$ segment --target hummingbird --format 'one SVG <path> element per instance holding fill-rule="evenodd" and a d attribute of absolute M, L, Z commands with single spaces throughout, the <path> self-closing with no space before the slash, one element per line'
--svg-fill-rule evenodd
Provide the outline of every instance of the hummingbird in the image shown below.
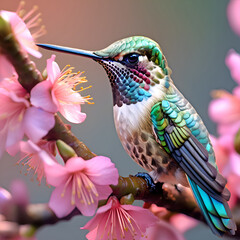
<path fill-rule="evenodd" d="M 225 186 L 227 181 L 218 171 L 213 148 L 209 138 L 209 134 L 202 120 L 194 108 L 176 87 L 170 76 L 171 72 L 166 59 L 158 43 L 146 37 L 140 36 L 133 36 L 115 42 L 100 51 L 90 51 L 48 44 L 38 44 L 41 48 L 79 55 L 93 59 L 105 69 L 111 85 L 113 98 L 113 111 L 116 130 L 123 147 L 133 160 L 150 173 L 154 181 L 167 182 L 173 184 L 181 184 L 186 187 L 190 187 L 208 225 L 216 235 L 221 236 L 225 233 L 235 235 L 236 225 L 232 218 L 232 214 L 228 204 L 230 193 Z"/>

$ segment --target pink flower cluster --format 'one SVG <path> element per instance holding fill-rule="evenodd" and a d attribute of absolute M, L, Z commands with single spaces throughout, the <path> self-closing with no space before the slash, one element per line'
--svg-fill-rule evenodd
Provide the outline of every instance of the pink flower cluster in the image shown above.
<path fill-rule="evenodd" d="M 26 91 L 19 82 L 19 78 L 14 68 L 4 55 L 0 55 L 0 99 L 1 103 L 0 110 L 0 136 L 1 140 L 0 147 L 0 156 L 5 150 L 14 156 L 20 150 L 25 156 L 17 162 L 20 164 L 27 165 L 29 170 L 33 169 L 39 182 L 45 177 L 48 184 L 55 187 L 49 202 L 49 206 L 59 218 L 65 217 L 72 212 L 76 207 L 83 215 L 90 216 L 94 215 L 97 208 L 99 200 L 107 199 L 112 192 L 111 184 L 117 185 L 119 176 L 118 172 L 114 165 L 109 158 L 101 156 L 86 161 L 80 157 L 74 156 L 69 158 L 64 165 L 59 164 L 55 156 L 56 154 L 56 142 L 48 141 L 44 138 L 55 125 L 55 114 L 58 112 L 70 122 L 75 123 L 80 123 L 85 120 L 86 114 L 81 112 L 81 105 L 91 99 L 90 97 L 83 97 L 78 93 L 84 89 L 76 90 L 79 84 L 86 81 L 85 77 L 81 77 L 81 73 L 74 73 L 72 67 L 66 67 L 61 71 L 58 65 L 55 61 L 54 55 L 48 60 L 46 69 L 47 75 L 46 79 L 34 86 L 30 92 Z M 0 11 L 0 17 L 9 22 L 13 35 L 18 42 L 23 52 L 31 54 L 37 57 L 41 57 L 34 42 L 34 38 L 31 34 L 28 28 L 37 25 L 38 14 L 29 20 L 27 24 L 23 21 L 28 19 L 37 10 L 35 8 L 27 14 L 22 20 L 17 13 L 5 11 Z M 20 186 L 15 191 L 15 199 L 21 200 L 24 205 L 26 204 L 26 195 Z M 0 210 L 5 208 L 8 201 L 6 191 L 0 190 Z M 137 228 L 137 232 L 145 232 L 146 228 L 151 223 L 144 223 L 142 229 Z M 1 226 L 6 227 L 10 224 L 2 222 Z M 129 210 L 137 207 L 126 206 Z M 23 141 L 24 136 L 29 140 Z M 115 226 L 119 229 L 118 221 Z M 20 235 L 16 239 L 22 239 Z"/>
<path fill-rule="evenodd" d="M 219 136 L 218 138 L 211 136 L 212 141 L 216 156 L 217 163 L 222 173 L 228 180 L 227 186 L 231 192 L 231 197 L 230 202 L 231 206 L 235 205 L 240 197 L 240 189 L 239 185 L 240 177 L 240 155 L 236 151 L 234 147 L 234 143 L 235 139 L 237 133 L 240 128 L 240 84 L 240 54 L 239 54 L 233 50 L 230 50 L 226 58 L 225 62 L 230 71 L 232 77 L 236 82 L 239 85 L 233 89 L 232 93 L 222 90 L 218 90 L 214 92 L 215 99 L 210 103 L 209 108 L 209 114 L 212 120 L 217 123 L 217 129 Z M 240 35 L 240 0 L 230 0 L 227 10 L 228 19 L 231 26 L 236 33 Z"/>
<path fill-rule="evenodd" d="M 82 229 L 87 229 L 91 231 L 86 236 L 88 240 L 100 240 L 104 239 L 109 240 L 114 240 L 127 239 L 125 240 L 140 239 L 142 238 L 147 239 L 148 238 L 146 234 L 147 229 L 152 226 L 157 224 L 158 218 L 153 215 L 149 210 L 140 207 L 129 205 L 121 205 L 116 197 L 109 197 L 107 204 L 99 208 L 97 212 L 95 217 L 86 224 Z"/>
<path fill-rule="evenodd" d="M 48 183 L 53 186 L 56 187 L 51 196 L 49 205 L 59 218 L 67 216 L 76 206 L 82 214 L 86 216 L 90 216 L 94 215 L 98 205 L 99 200 L 107 199 L 112 192 L 112 190 L 109 185 L 117 185 L 119 176 L 116 168 L 109 158 L 101 156 L 98 156 L 86 161 L 79 157 L 71 157 L 64 166 L 61 165 L 52 159 L 49 155 L 43 152 L 40 155 L 44 162 L 45 171 Z"/>
<path fill-rule="evenodd" d="M 47 78 L 38 84 L 28 93 L 19 82 L 19 78 L 14 68 L 5 56 L 0 53 L 0 99 L 1 103 L 0 110 L 0 136 L 1 140 L 0 147 L 0 157 L 6 149 L 9 154 L 14 155 L 19 151 L 23 152 L 25 156 L 20 162 L 24 165 L 27 165 L 37 173 L 38 180 L 41 181 L 44 174 L 42 162 L 38 158 L 37 152 L 43 149 L 52 155 L 52 152 L 45 146 L 50 145 L 54 146 L 54 143 L 45 142 L 41 139 L 55 126 L 55 113 L 59 112 L 69 121 L 73 123 L 80 123 L 85 120 L 86 114 L 81 112 L 81 104 L 89 100 L 89 97 L 82 97 L 76 89 L 76 86 L 83 82 L 87 82 L 85 78 L 80 76 L 82 73 L 73 73 L 73 68 L 69 67 L 61 71 L 55 60 L 54 54 L 47 62 Z M 36 6 L 22 18 L 19 16 L 23 12 L 21 8 L 24 3 L 20 3 L 20 6 L 17 12 L 0 11 L 0 17 L 10 24 L 13 35 L 18 42 L 23 52 L 28 53 L 36 57 L 42 57 L 35 43 L 35 38 L 41 36 L 44 31 L 43 26 L 32 35 L 28 28 L 36 28 L 39 24 L 39 18 L 40 14 L 35 14 L 37 9 Z M 21 142 L 24 136 L 28 138 L 28 142 Z"/>
<path fill-rule="evenodd" d="M 230 26 L 231 26 L 235 33 L 237 33 L 240 37 L 240 16 L 239 12 L 240 6 L 240 0 L 230 0 L 230 1 L 227 8 L 227 14 Z"/>

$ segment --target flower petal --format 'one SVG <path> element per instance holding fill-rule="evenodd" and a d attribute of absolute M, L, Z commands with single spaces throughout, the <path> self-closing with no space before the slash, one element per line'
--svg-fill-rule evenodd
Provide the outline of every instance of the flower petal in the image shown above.
<path fill-rule="evenodd" d="M 39 154 L 40 159 L 44 162 L 44 168 L 46 176 L 47 183 L 51 185 L 56 187 L 61 185 L 65 183 L 67 180 L 68 176 L 69 176 L 67 171 L 64 166 L 61 165 L 52 159 L 51 156 L 44 151 L 41 151 Z"/>
<path fill-rule="evenodd" d="M 47 68 L 48 78 L 46 78 L 52 82 L 53 85 L 54 83 L 57 79 L 57 78 L 60 73 L 61 72 L 59 67 L 57 63 L 55 61 L 56 56 L 54 55 L 52 55 L 47 61 Z"/>
<path fill-rule="evenodd" d="M 22 44 L 22 46 L 26 51 L 27 52 L 33 56 L 37 58 L 41 58 L 42 56 L 42 55 L 38 50 L 38 48 L 34 41 L 35 40 L 24 38 L 26 39 L 23 39 L 21 40 Z"/>
<path fill-rule="evenodd" d="M 85 224 L 86 225 L 80 228 L 83 229 L 89 229 L 87 230 L 91 231 L 95 229 L 97 229 L 97 227 L 99 224 L 99 223 L 102 219 L 104 215 L 105 214 L 97 214 L 93 217 L 95 218 L 93 218 Z M 97 233 L 98 232 L 94 233 L 97 234 Z M 87 238 L 90 239 L 92 238 Z M 95 240 L 95 238 L 93 239 Z"/>
<path fill-rule="evenodd" d="M 27 153 L 31 153 L 29 154 L 40 152 L 41 150 L 37 145 L 32 142 L 32 141 L 29 140 L 26 142 L 21 141 L 20 144 L 20 148 L 22 152 Z"/>
<path fill-rule="evenodd" d="M 66 216 L 72 212 L 75 207 L 75 205 L 72 205 L 71 202 L 71 198 L 72 194 L 71 189 L 70 187 L 66 187 L 64 190 L 64 186 L 60 185 L 62 186 L 57 187 L 52 193 L 51 198 L 50 196 L 49 206 L 54 212 L 58 218 L 62 218 Z M 62 196 L 62 194 L 64 191 L 64 196 Z"/>
<path fill-rule="evenodd" d="M 185 240 L 184 236 L 179 232 L 170 224 L 162 220 L 159 220 L 159 221 L 156 225 L 151 227 L 147 229 L 147 231 L 145 235 L 148 236 L 148 239 L 155 240 L 168 240 L 166 239 L 173 240 Z M 143 237 L 139 240 L 145 240 L 146 238 L 147 237 Z"/>
<path fill-rule="evenodd" d="M 80 105 L 61 104 L 60 104 L 59 107 L 59 111 L 69 122 L 76 123 L 82 123 L 86 118 L 86 114 L 81 112 L 81 110 Z"/>
<path fill-rule="evenodd" d="M 95 186 L 99 195 L 98 199 L 100 200 L 107 199 L 110 195 L 112 192 L 112 190 L 110 186 L 104 186 L 95 184 Z"/>
<path fill-rule="evenodd" d="M 240 100 L 240 86 L 238 86 L 234 88 L 232 92 L 234 93 L 232 94 L 239 98 L 239 102 Z M 240 65 L 239 64 L 239 66 L 240 66 Z"/>
<path fill-rule="evenodd" d="M 26 111 L 24 118 L 24 127 L 25 133 L 33 142 L 37 142 L 43 137 L 53 128 L 55 123 L 54 114 L 46 112 L 38 108 L 34 107 L 29 107 Z"/>
<path fill-rule="evenodd" d="M 97 208 L 98 204 L 98 200 L 96 199 L 94 199 L 94 202 L 90 204 L 84 205 L 86 204 L 81 203 L 81 202 L 76 196 L 76 205 L 78 209 L 79 209 L 82 214 L 82 215 L 87 216 L 93 216 Z"/>
<path fill-rule="evenodd" d="M 89 230 L 91 231 L 86 235 L 87 240 L 88 239 L 89 240 L 96 240 L 96 239 L 98 228 L 96 228 L 92 230 L 90 230 L 90 228 L 85 228 Z M 86 226 L 82 227 L 81 229 L 85 229 L 84 227 Z"/>
<path fill-rule="evenodd" d="M 67 161 L 65 166 L 66 166 L 67 171 L 72 173 L 78 171 L 79 171 L 85 168 L 86 166 L 87 161 L 86 161 L 80 157 L 73 157 L 71 158 Z"/>
<path fill-rule="evenodd" d="M 106 205 L 99 207 L 96 213 L 96 214 L 93 219 L 92 219 L 83 227 L 80 229 L 89 229 L 87 230 L 91 231 L 98 226 L 99 223 L 102 218 L 104 217 L 105 213 L 111 209 L 113 204 L 113 199 L 111 196 L 108 201 Z M 120 207 L 120 204 L 119 205 Z"/>
<path fill-rule="evenodd" d="M 212 120 L 218 123 L 228 123 L 234 121 L 236 121 L 240 119 L 240 115 L 239 100 L 232 96 L 233 97 L 229 97 L 219 98 L 212 101 L 209 106 L 209 114 Z M 223 117 L 226 116 L 228 117 Z"/>
<path fill-rule="evenodd" d="M 233 50 L 230 50 L 230 51 L 227 56 L 225 62 L 229 69 L 232 77 L 239 85 L 240 83 L 240 55 Z M 239 6 L 239 11 L 240 9 L 240 4 Z M 240 21 L 240 16 L 239 19 Z M 240 31 L 240 26 L 239 29 Z"/>
<path fill-rule="evenodd" d="M 106 212 L 112 208 L 113 204 L 113 202 L 112 197 L 110 197 L 107 202 L 107 204 L 98 208 L 96 215 L 99 215 Z M 120 202 L 119 205 L 120 207 Z"/>
<path fill-rule="evenodd" d="M 58 107 L 57 106 L 54 102 L 52 98 L 51 91 L 52 85 L 51 81 L 49 81 L 45 80 L 45 81 L 38 83 L 31 91 L 31 96 L 30 100 L 33 106 L 34 105 L 35 107 L 39 107 L 46 111 L 54 113 L 58 111 Z"/>
<path fill-rule="evenodd" d="M 111 185 L 109 184 L 117 185 L 119 176 L 118 171 L 116 168 L 114 163 L 112 163 L 110 159 L 106 157 L 102 156 L 97 156 L 86 162 L 87 170 L 87 174 L 92 181 L 97 184 L 102 185 Z"/>
<path fill-rule="evenodd" d="M 240 16 L 239 12 L 240 6 L 240 0 L 231 0 L 228 5 L 227 10 L 227 14 L 229 22 L 230 25 L 235 32 L 236 33 L 239 35 L 240 35 Z"/>
<path fill-rule="evenodd" d="M 9 21 L 12 28 L 15 36 L 23 49 L 30 54 L 38 58 L 39 58 L 43 55 L 38 51 L 38 48 L 34 42 L 34 40 L 29 30 L 23 20 L 14 12 L 6 11 L 2 10 L 0 13 L 3 18 L 7 21 Z"/>
<path fill-rule="evenodd" d="M 230 156 L 230 160 L 231 168 L 232 168 L 233 172 L 234 173 L 238 176 L 240 177 L 240 155 L 234 151 L 235 152 L 232 152 Z"/>
<path fill-rule="evenodd" d="M 20 148 L 20 142 L 17 142 L 17 143 L 6 148 L 6 152 L 7 151 L 9 155 L 14 156 L 19 152 Z"/>
<path fill-rule="evenodd" d="M 183 214 L 176 214 L 171 217 L 170 222 L 176 229 L 182 233 L 183 233 L 195 227 L 198 223 L 198 221 L 194 219 Z"/>
<path fill-rule="evenodd" d="M 211 134 L 210 136 L 211 142 L 213 146 L 215 154 L 216 161 L 219 168 L 221 172 L 222 172 L 226 164 L 227 164 L 229 160 L 228 151 L 225 146 L 227 143 L 223 145 L 221 142 L 224 143 L 226 139 L 224 135 L 224 137 L 221 141 L 213 136 Z"/>
<path fill-rule="evenodd" d="M 9 125 L 8 134 L 7 136 L 6 147 L 7 148 L 11 151 L 12 150 L 14 150 L 14 147 L 18 147 L 17 145 L 19 141 L 21 141 L 24 135 L 24 123 L 22 122 L 13 121 L 17 124 L 14 125 L 14 124 Z M 13 147 L 12 149 L 10 148 Z"/>
<path fill-rule="evenodd" d="M 240 121 L 235 121 L 237 122 L 232 122 L 225 124 L 219 124 L 217 127 L 218 133 L 221 135 L 230 135 L 234 136 L 240 128 Z"/>

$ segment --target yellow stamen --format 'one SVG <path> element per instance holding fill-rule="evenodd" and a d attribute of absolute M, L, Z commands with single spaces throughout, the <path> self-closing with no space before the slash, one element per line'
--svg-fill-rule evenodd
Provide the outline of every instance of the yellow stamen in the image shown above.
<path fill-rule="evenodd" d="M 21 111 L 21 112 L 18 117 L 18 121 L 21 122 L 23 120 L 24 112 L 25 111 Z"/>
<path fill-rule="evenodd" d="M 25 1 L 20 1 L 19 5 L 16 11 L 17 14 L 21 17 L 22 16 L 21 12 L 23 9 L 24 4 L 25 6 Z"/>
<path fill-rule="evenodd" d="M 61 197 L 64 197 L 66 190 L 67 186 L 68 186 L 72 179 L 72 175 L 70 176 L 69 176 L 67 181 L 66 182 L 64 186 L 63 192 L 61 193 Z"/>
<path fill-rule="evenodd" d="M 36 6 L 33 6 L 33 7 L 26 15 L 22 17 L 23 21 L 27 20 L 29 17 L 33 15 L 33 13 L 34 13 L 38 10 L 38 6 L 34 5 Z M 31 21 L 31 20 L 32 19 L 28 20 Z"/>
<path fill-rule="evenodd" d="M 98 197 L 99 195 L 94 184 L 91 181 L 85 174 L 81 174 L 77 173 L 74 176 L 74 180 L 76 183 L 76 188 L 78 198 L 80 202 L 86 205 L 90 205 L 94 203 L 94 196 Z"/>
<path fill-rule="evenodd" d="M 80 89 L 81 90 L 77 90 L 74 92 L 79 92 L 83 91 L 92 87 L 91 85 L 87 87 L 83 88 L 82 86 Z"/>
<path fill-rule="evenodd" d="M 38 13 L 38 14 L 28 21 L 27 24 L 28 28 L 32 28 L 33 27 L 38 26 L 41 21 L 40 17 L 41 15 L 41 13 Z"/>
<path fill-rule="evenodd" d="M 45 28 L 45 25 L 42 25 L 39 30 L 33 33 L 34 40 L 35 39 L 36 39 L 46 34 L 47 32 Z"/>
<path fill-rule="evenodd" d="M 80 76 L 84 73 L 79 71 L 80 72 L 74 73 L 73 70 L 74 68 L 69 65 L 66 65 L 62 70 L 59 76 L 58 75 L 57 83 L 59 87 L 60 88 L 64 86 L 65 87 L 69 89 L 69 90 L 72 89 L 73 91 L 71 92 L 72 94 L 81 92 L 88 89 L 92 87 L 93 86 L 83 87 L 82 87 L 78 90 L 76 89 L 78 85 L 82 84 L 87 82 L 86 76 L 82 77 Z M 85 102 L 89 104 L 93 104 L 95 103 L 89 101 L 93 99 L 88 95 L 89 96 L 82 97 L 83 102 L 71 102 L 74 104 L 82 104 Z M 65 103 L 64 100 L 61 100 L 59 99 L 63 105 Z M 68 103 L 66 102 L 66 104 L 70 104 Z"/>
<path fill-rule="evenodd" d="M 75 197 L 76 193 L 75 186 L 75 178 L 74 180 L 75 176 L 73 176 L 72 187 L 72 193 L 71 204 L 74 205 L 75 205 Z"/>
<path fill-rule="evenodd" d="M 21 1 L 18 8 L 16 12 L 22 19 L 25 23 L 27 28 L 30 29 L 34 28 L 39 26 L 42 20 L 40 19 L 41 13 L 38 13 L 34 16 L 33 16 L 36 12 L 38 10 L 38 6 L 34 6 L 30 11 L 26 13 L 26 12 L 23 8 L 24 4 L 25 6 L 25 1 Z M 46 33 L 45 26 L 41 26 L 38 30 L 32 33 L 33 38 L 35 39 L 45 34 Z M 25 28 L 21 28 L 17 34 L 18 34 L 22 31 L 25 31 Z"/>

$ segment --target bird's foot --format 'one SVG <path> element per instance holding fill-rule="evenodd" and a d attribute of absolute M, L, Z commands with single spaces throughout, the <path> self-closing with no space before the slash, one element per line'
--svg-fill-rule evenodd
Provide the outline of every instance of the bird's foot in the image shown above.
<path fill-rule="evenodd" d="M 147 183 L 148 187 L 150 191 L 151 192 L 155 192 L 157 188 L 156 189 L 156 185 L 154 181 L 151 176 L 147 173 L 143 172 L 140 172 L 134 176 L 139 177 L 140 177 L 144 179 Z"/>

